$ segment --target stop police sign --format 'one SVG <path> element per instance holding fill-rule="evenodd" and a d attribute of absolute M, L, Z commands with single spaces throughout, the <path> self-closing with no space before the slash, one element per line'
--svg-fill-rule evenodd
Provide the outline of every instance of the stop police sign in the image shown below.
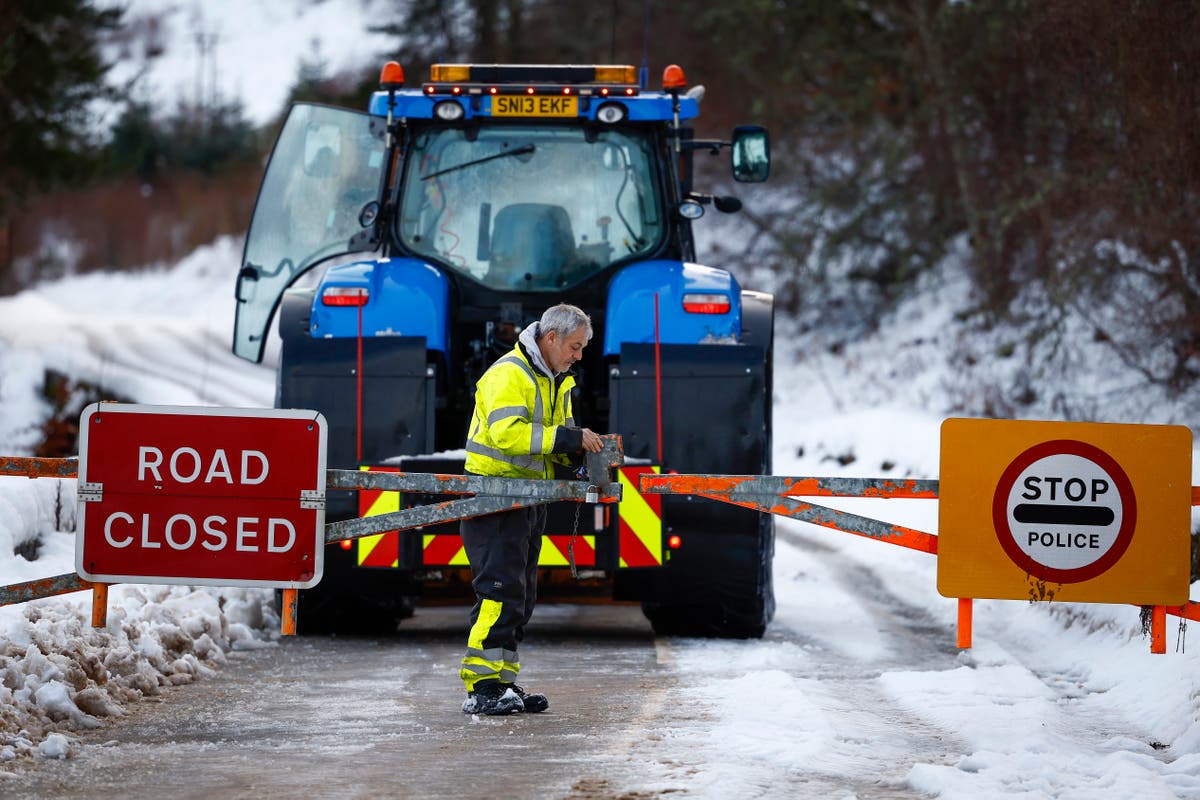
<path fill-rule="evenodd" d="M 938 527 L 938 591 L 946 597 L 1178 605 L 1189 599 L 1192 432 L 1184 426 L 948 418 L 942 424 Z"/>
<path fill-rule="evenodd" d="M 993 524 L 1003 548 L 1013 561 L 1035 577 L 1060 583 L 1073 583 L 1097 577 L 1118 561 L 1130 544 L 1136 526 L 1137 506 L 1132 484 L 1120 465 L 1101 449 L 1075 440 L 1054 440 L 1031 447 L 1014 460 L 999 479 L 993 502 Z"/>
<path fill-rule="evenodd" d="M 314 411 L 94 404 L 84 409 L 80 422 L 79 503 L 75 568 L 82 578 L 98 582 L 172 583 L 307 588 L 319 582 L 323 568 L 326 420 Z"/>

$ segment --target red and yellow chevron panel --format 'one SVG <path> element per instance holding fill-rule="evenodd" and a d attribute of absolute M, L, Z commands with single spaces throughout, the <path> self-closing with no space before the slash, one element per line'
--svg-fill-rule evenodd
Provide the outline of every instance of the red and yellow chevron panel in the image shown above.
<path fill-rule="evenodd" d="M 538 564 L 545 567 L 564 566 L 570 566 L 570 545 L 572 537 L 568 535 L 547 535 L 543 537 Z M 595 535 L 577 535 L 575 539 L 574 552 L 576 567 L 592 567 L 596 566 Z"/>
<path fill-rule="evenodd" d="M 389 531 L 383 533 L 364 536 L 357 539 L 357 566 L 364 567 L 398 568 L 399 564 L 399 531 Z M 396 491 L 370 490 L 359 490 L 359 517 L 368 517 L 400 510 L 401 493 Z M 361 466 L 359 470 L 370 471 L 399 472 L 399 468 Z"/>
<path fill-rule="evenodd" d="M 427 566 L 470 566 L 462 543 L 461 537 L 457 534 L 425 534 L 423 538 L 423 564 Z"/>
<path fill-rule="evenodd" d="M 470 566 L 459 534 L 439 534 L 423 536 L 423 565 L 428 566 Z M 539 567 L 569 566 L 569 547 L 572 536 L 549 535 L 543 537 L 539 560 Z M 575 548 L 575 564 L 580 567 L 592 567 L 596 566 L 595 535 L 581 535 L 576 537 Z"/>
<path fill-rule="evenodd" d="M 662 523 L 662 496 L 655 494 L 639 494 L 639 475 L 646 473 L 659 474 L 661 468 L 657 466 L 641 465 L 618 468 L 618 478 L 622 488 L 622 501 L 618 504 L 619 516 L 619 532 L 618 541 L 619 567 L 657 567 L 663 564 Z"/>

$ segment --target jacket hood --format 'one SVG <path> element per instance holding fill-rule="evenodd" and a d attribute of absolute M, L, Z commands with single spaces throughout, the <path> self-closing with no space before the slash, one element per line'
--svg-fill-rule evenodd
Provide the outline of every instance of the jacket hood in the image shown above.
<path fill-rule="evenodd" d="M 540 323 L 535 322 L 523 329 L 518 338 L 519 342 L 533 366 L 552 379 L 558 376 L 546 362 L 537 343 L 537 335 Z"/>

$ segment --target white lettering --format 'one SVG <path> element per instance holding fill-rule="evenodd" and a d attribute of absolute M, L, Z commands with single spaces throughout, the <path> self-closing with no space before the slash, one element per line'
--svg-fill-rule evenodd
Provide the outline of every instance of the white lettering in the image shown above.
<path fill-rule="evenodd" d="M 142 514 L 142 536 L 141 545 L 143 549 L 156 549 L 161 548 L 161 542 L 153 542 L 149 540 L 150 514 Z"/>
<path fill-rule="evenodd" d="M 205 517 L 203 525 L 204 532 L 207 536 L 211 536 L 215 543 L 211 543 L 208 541 L 202 542 L 202 546 L 211 551 L 218 551 L 224 548 L 228 542 L 228 538 L 225 532 L 216 526 L 219 524 L 223 525 L 228 521 L 222 516 L 214 516 Z"/>
<path fill-rule="evenodd" d="M 138 480 L 141 481 L 145 479 L 145 473 L 148 469 L 153 475 L 155 480 L 161 481 L 162 479 L 158 469 L 162 462 L 162 452 L 157 448 L 144 446 L 139 448 L 139 457 Z M 153 460 L 147 457 L 153 455 Z"/>
<path fill-rule="evenodd" d="M 224 449 L 217 449 L 212 462 L 206 475 L 204 481 L 206 484 L 212 482 L 215 477 L 223 477 L 228 484 L 233 484 L 233 478 Z"/>
<path fill-rule="evenodd" d="M 296 540 L 296 532 L 289 520 L 277 518 L 270 518 L 268 528 L 268 537 L 267 551 L 276 553 L 289 551 Z M 286 544 L 280 546 L 276 544 L 275 532 L 278 526 L 287 528 L 287 539 Z"/>
<path fill-rule="evenodd" d="M 262 483 L 266 479 L 269 472 L 269 466 L 267 458 L 265 454 L 256 450 L 242 450 L 241 477 L 241 483 L 249 485 Z M 253 478 L 250 477 L 250 458 L 257 459 L 260 463 L 261 467 L 261 471 L 257 477 Z"/>
<path fill-rule="evenodd" d="M 119 518 L 130 524 L 133 523 L 133 518 L 128 514 L 124 512 L 116 512 L 108 517 L 105 522 L 104 529 L 104 536 L 107 542 L 112 546 L 116 548 L 123 548 L 131 544 L 135 538 L 131 535 L 120 541 L 117 540 L 113 537 L 112 530 L 113 521 Z"/>
<path fill-rule="evenodd" d="M 168 545 L 175 550 L 185 550 L 191 547 L 195 541 L 197 536 L 197 530 L 195 522 L 188 515 L 182 514 L 176 514 L 168 519 L 165 531 L 165 537 Z M 176 522 L 181 520 L 184 521 L 188 530 L 188 537 L 184 543 L 180 544 L 175 541 L 172 535 L 173 528 Z"/>
<path fill-rule="evenodd" d="M 188 447 L 184 447 L 176 450 L 172 455 L 170 461 L 170 471 L 174 479 L 181 483 L 190 483 L 197 479 L 202 468 L 201 459 L 199 454 L 194 448 Z M 178 470 L 178 464 L 181 455 L 186 455 L 191 457 L 193 464 L 193 469 L 191 473 L 186 476 L 180 474 Z"/>
<path fill-rule="evenodd" d="M 246 544 L 247 540 L 256 538 L 258 531 L 249 528 L 250 525 L 257 525 L 259 518 L 238 517 L 236 529 L 236 550 L 246 552 L 258 552 L 258 547 L 254 544 Z"/>

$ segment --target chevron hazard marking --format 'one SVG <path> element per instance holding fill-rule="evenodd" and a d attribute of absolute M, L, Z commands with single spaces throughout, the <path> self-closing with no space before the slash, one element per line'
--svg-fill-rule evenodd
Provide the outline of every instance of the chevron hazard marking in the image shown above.
<path fill-rule="evenodd" d="M 399 564 L 399 531 L 389 531 L 358 538 L 356 548 L 357 566 L 364 567 L 398 568 Z M 359 517 L 368 517 L 401 510 L 401 493 L 396 491 L 370 490 L 359 490 Z M 359 470 L 370 471 L 399 472 L 399 468 L 373 467 L 362 466 Z"/>
<path fill-rule="evenodd" d="M 660 474 L 660 467 L 656 466 L 619 467 L 618 478 L 623 488 L 622 500 L 619 505 L 619 567 L 662 566 L 662 540 L 661 495 L 642 495 L 638 490 L 638 475 L 648 472 Z"/>

